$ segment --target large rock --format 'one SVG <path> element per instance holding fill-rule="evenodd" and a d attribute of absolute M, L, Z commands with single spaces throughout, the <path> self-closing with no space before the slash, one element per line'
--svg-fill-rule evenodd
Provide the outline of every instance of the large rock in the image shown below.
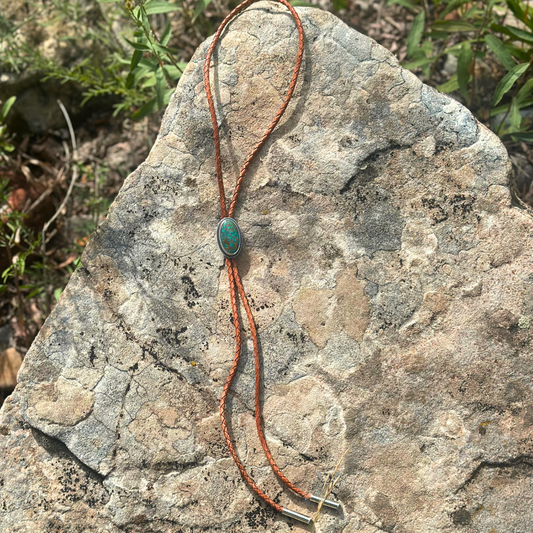
<path fill-rule="evenodd" d="M 350 29 L 329 13 L 299 8 L 306 34 L 305 62 L 294 101 L 249 173 L 237 213 L 247 245 L 239 263 L 259 328 L 264 364 L 264 417 L 268 442 L 280 466 L 302 488 L 318 493 L 346 449 L 340 480 L 333 491 L 344 510 L 322 514 L 318 529 L 325 532 L 527 532 L 533 520 L 531 343 L 533 319 L 533 222 L 529 214 L 513 206 L 507 185 L 510 168 L 504 146 L 461 105 L 422 84 L 378 44 Z M 181 80 L 148 160 L 128 178 L 106 221 L 96 231 L 71 282 L 25 359 L 16 390 L 4 406 L 1 443 L 0 524 L 1 531 L 193 532 L 204 531 L 290 531 L 292 522 L 264 508 L 245 485 L 227 451 L 219 428 L 218 399 L 234 353 L 227 278 L 214 234 L 219 215 L 212 131 L 202 79 L 206 43 L 202 44 Z M 279 6 L 268 3 L 254 5 L 232 23 L 217 52 L 214 82 L 218 113 L 222 119 L 222 151 L 229 190 L 241 163 L 281 103 L 295 59 L 297 35 L 292 18 Z M 253 419 L 253 368 L 248 341 L 231 403 L 231 429 L 240 455 L 257 482 L 282 505 L 309 513 L 313 511 L 278 484 L 260 450 Z"/>

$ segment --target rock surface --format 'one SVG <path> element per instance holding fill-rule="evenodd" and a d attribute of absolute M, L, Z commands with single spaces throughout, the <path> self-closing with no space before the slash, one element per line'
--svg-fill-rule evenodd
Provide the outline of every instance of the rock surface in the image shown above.
<path fill-rule="evenodd" d="M 251 170 L 236 213 L 247 245 L 239 261 L 259 329 L 264 363 L 264 415 L 267 438 L 277 463 L 300 487 L 319 494 L 327 476 L 346 450 L 334 496 L 343 503 L 342 513 L 325 512 L 318 523 L 317 532 L 470 532 L 526 533 L 533 522 L 532 356 L 533 296 L 533 219 L 512 204 L 507 184 L 510 168 L 504 146 L 461 105 L 425 86 L 401 67 L 390 53 L 325 12 L 300 7 L 306 38 L 305 62 L 294 101 Z M 197 51 L 168 107 L 158 139 L 145 163 L 129 176 L 106 221 L 96 231 L 73 278 L 25 359 L 16 391 L 5 403 L 0 434 L 0 531 L 85 532 L 280 532 L 307 530 L 261 506 L 240 477 L 226 449 L 219 426 L 218 399 L 233 358 L 234 345 L 226 274 L 214 235 L 219 215 L 211 124 L 201 77 L 208 41 Z M 297 35 L 292 18 L 277 4 L 255 4 L 230 25 L 217 52 L 214 82 L 228 190 L 242 161 L 282 101 L 296 53 Z M 308 513 L 313 512 L 279 485 L 260 451 L 253 418 L 253 365 L 247 343 L 231 403 L 231 430 L 241 457 L 258 484 L 283 505 Z"/>

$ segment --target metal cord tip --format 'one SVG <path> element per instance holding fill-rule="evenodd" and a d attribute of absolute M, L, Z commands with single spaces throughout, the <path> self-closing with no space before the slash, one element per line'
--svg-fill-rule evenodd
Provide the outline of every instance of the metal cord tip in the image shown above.
<path fill-rule="evenodd" d="M 320 496 L 311 495 L 310 497 L 310 501 L 314 503 L 318 504 L 323 501 L 323 505 L 333 509 L 338 510 L 340 509 L 340 504 L 337 502 L 319 497 Z"/>
<path fill-rule="evenodd" d="M 283 515 L 287 516 L 304 523 L 306 524 L 310 524 L 312 522 L 312 518 L 294 511 L 288 510 L 290 509 L 283 508 L 282 513 Z"/>

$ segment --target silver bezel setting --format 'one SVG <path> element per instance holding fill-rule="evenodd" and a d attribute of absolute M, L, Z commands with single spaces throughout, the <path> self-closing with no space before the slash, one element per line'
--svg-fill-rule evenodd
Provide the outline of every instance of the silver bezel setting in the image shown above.
<path fill-rule="evenodd" d="M 237 257 L 241 251 L 243 242 L 242 234 L 239 226 L 235 219 L 229 217 L 225 217 L 220 220 L 218 224 L 216 233 L 217 237 L 217 241 L 219 248 L 224 256 L 225 257 L 231 259 Z M 227 220 L 231 220 L 235 225 L 237 229 L 239 237 L 239 244 L 238 248 L 234 254 L 228 254 L 224 249 L 221 242 L 220 235 L 220 230 L 223 222 Z"/>

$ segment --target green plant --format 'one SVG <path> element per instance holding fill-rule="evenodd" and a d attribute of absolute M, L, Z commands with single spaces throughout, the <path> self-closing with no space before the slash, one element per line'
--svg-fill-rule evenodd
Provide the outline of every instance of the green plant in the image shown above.
<path fill-rule="evenodd" d="M 25 216 L 22 212 L 12 209 L 9 204 L 9 200 L 12 190 L 9 186 L 9 179 L 0 179 L 0 248 L 5 249 L 5 256 L 8 261 L 8 265 L 1 274 L 0 293 L 10 291 L 14 293 L 16 300 L 18 321 L 22 331 L 26 332 L 26 323 L 24 319 L 23 305 L 23 286 L 20 281 L 26 270 L 26 263 L 28 256 L 40 245 L 40 238 L 35 239 L 33 233 L 27 229 L 23 223 Z M 11 280 L 13 285 L 10 285 Z"/>
<path fill-rule="evenodd" d="M 11 139 L 7 131 L 7 125 L 5 124 L 5 120 L 11 108 L 16 101 L 16 97 L 12 96 L 5 101 L 0 112 L 0 155 L 7 152 L 12 152 L 15 148 L 13 144 L 10 143 Z"/>
<path fill-rule="evenodd" d="M 139 0 L 136 6 L 133 0 L 97 0 L 101 4 L 117 4 L 111 11 L 101 10 L 99 23 L 69 24 L 84 19 L 91 7 L 82 8 L 79 2 L 72 2 L 65 0 L 54 0 L 46 6 L 48 23 L 41 22 L 45 8 L 28 0 L 27 4 L 32 13 L 22 22 L 16 24 L 0 13 L 0 47 L 3 52 L 0 62 L 4 67 L 16 72 L 25 71 L 43 72 L 43 80 L 56 79 L 63 83 L 74 82 L 83 89 L 83 104 L 95 97 L 112 96 L 114 103 L 115 115 L 123 111 L 138 119 L 163 108 L 167 104 L 175 86 L 187 63 L 175 61 L 174 55 L 179 53 L 178 49 L 168 47 L 172 36 L 171 25 L 167 15 L 176 12 L 186 20 L 196 33 L 199 40 L 203 38 L 198 27 L 211 27 L 200 17 L 211 0 L 200 0 L 193 11 L 178 4 L 156 0 Z M 56 60 L 43 56 L 37 47 L 31 45 L 22 34 L 23 27 L 30 23 L 45 27 L 62 21 L 65 27 L 72 27 L 71 34 L 59 38 L 83 49 L 83 43 L 93 43 L 93 47 L 88 49 L 73 66 L 63 65 Z M 118 37 L 113 29 L 113 23 L 119 23 L 123 29 Z M 94 53 L 94 47 L 98 48 L 99 53 Z M 133 21 L 133 28 L 127 21 Z M 162 16 L 166 21 L 161 25 Z"/>
<path fill-rule="evenodd" d="M 171 25 L 169 19 L 159 37 L 150 22 L 150 16 L 175 11 L 185 12 L 182 7 L 162 1 L 152 0 L 140 0 L 138 7 L 130 0 L 126 2 L 126 8 L 138 28 L 134 33 L 135 41 L 125 39 L 133 49 L 133 54 L 129 63 L 130 67 L 125 86 L 129 88 L 136 86 L 140 83 L 141 89 L 155 88 L 155 96 L 149 100 L 133 114 L 133 118 L 140 119 L 156 110 L 160 110 L 167 104 L 174 90 L 175 82 L 180 78 L 186 64 L 178 64 L 172 56 L 178 51 L 167 46 L 171 36 Z M 116 108 L 121 110 L 121 103 Z"/>
<path fill-rule="evenodd" d="M 433 0 L 431 5 L 413 0 L 389 0 L 389 4 L 400 4 L 416 13 L 407 41 L 405 67 L 411 69 L 421 69 L 427 81 L 431 83 L 437 66 L 445 56 L 450 55 L 457 59 L 456 71 L 451 78 L 436 87 L 443 92 L 459 91 L 466 103 L 481 121 L 493 117 L 502 116 L 493 127 L 501 137 L 509 136 L 513 140 L 533 141 L 533 132 L 530 120 L 521 115 L 520 110 L 533 106 L 533 85 L 531 63 L 533 59 L 533 18 L 528 3 L 520 0 L 499 0 L 481 1 L 455 0 Z M 484 101 L 478 76 L 478 67 L 481 61 L 492 61 L 499 73 L 499 82 L 494 89 L 491 97 Z"/>

